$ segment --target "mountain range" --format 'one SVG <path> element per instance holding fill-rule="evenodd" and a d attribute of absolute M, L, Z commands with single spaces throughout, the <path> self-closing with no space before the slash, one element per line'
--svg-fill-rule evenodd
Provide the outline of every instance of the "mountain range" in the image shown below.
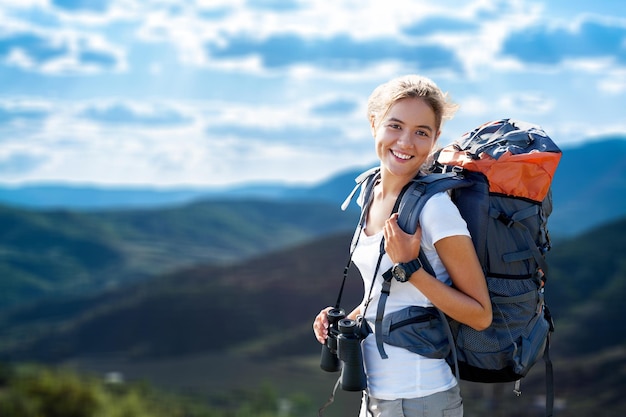
<path fill-rule="evenodd" d="M 321 201 L 296 202 L 238 200 L 234 201 L 204 201 L 166 208 L 95 212 L 80 212 L 64 210 L 38 211 L 0 206 L 0 268 L 3 290 L 0 294 L 0 308 L 55 295 L 88 292 L 144 280 L 156 274 L 161 274 L 197 264 L 216 264 L 237 261 L 337 232 L 352 229 L 356 221 L 355 213 L 345 213 Z"/>
<path fill-rule="evenodd" d="M 312 336 L 311 321 L 321 307 L 335 304 L 345 264 L 350 233 L 338 233 L 236 263 L 224 265 L 199 265 L 156 276 L 149 280 L 78 296 L 51 298 L 35 303 L 14 307 L 0 314 L 0 361 L 36 361 L 71 366 L 86 372 L 105 372 L 114 370 L 134 379 L 146 379 L 172 389 L 184 390 L 213 398 L 223 391 L 270 380 L 285 390 L 303 389 L 321 403 L 324 392 L 332 387 L 333 375 L 319 370 L 319 346 Z M 557 403 L 566 408 L 570 416 L 583 416 L 600 407 L 607 416 L 618 416 L 626 405 L 621 393 L 626 383 L 626 373 L 621 365 L 626 359 L 626 336 L 621 330 L 626 324 L 623 296 L 626 292 L 626 267 L 621 249 L 626 243 L 626 218 L 560 242 L 548 255 L 550 268 L 545 297 L 555 318 L 556 329 L 551 342 L 555 371 Z M 524 381 L 525 400 L 506 399 L 503 388 L 494 387 L 490 397 L 484 400 L 485 389 L 464 382 L 467 398 L 478 397 L 468 403 L 468 415 L 485 415 L 469 412 L 499 391 L 509 415 L 533 416 L 534 400 L 543 390 L 543 366 L 540 361 Z M 349 268 L 345 296 L 341 303 L 348 310 L 362 298 L 363 287 L 357 271 Z M 524 414 L 514 414 L 521 404 L 526 408 Z"/>
<path fill-rule="evenodd" d="M 112 188 L 92 186 L 61 185 L 57 184 L 43 185 L 0 186 L 0 203 L 28 209 L 63 209 L 91 211 L 160 208 L 185 205 L 198 200 L 234 200 L 247 199 L 281 201 L 320 201 L 333 204 L 338 207 L 354 185 L 354 177 L 370 166 L 363 165 L 339 174 L 323 182 L 308 186 L 276 184 L 252 184 L 223 188 Z M 554 212 L 549 222 L 554 236 L 572 236 L 608 221 L 618 218 L 626 212 L 626 136 L 614 135 L 588 141 L 575 146 L 562 147 L 563 155 L 553 180 Z"/>
<path fill-rule="evenodd" d="M 130 378 L 146 379 L 173 389 L 192 390 L 213 399 L 224 390 L 238 390 L 268 379 L 289 391 L 299 387 L 321 402 L 337 376 L 319 371 L 319 346 L 311 335 L 311 320 L 321 308 L 335 303 L 345 266 L 349 241 L 359 213 L 354 209 L 342 212 L 337 207 L 352 187 L 359 168 L 312 187 L 261 186 L 181 198 L 178 202 L 168 197 L 156 202 L 150 198 L 137 205 L 121 198 L 113 205 L 110 190 L 102 191 L 102 204 L 80 206 L 82 192 L 69 197 L 73 204 L 23 204 L 12 201 L 0 207 L 0 361 L 35 361 L 67 365 L 91 372 L 119 371 Z M 554 210 L 549 222 L 554 244 L 548 255 L 550 270 L 545 296 L 557 323 L 552 342 L 559 398 L 567 403 L 568 415 L 579 417 L 601 408 L 607 416 L 618 416 L 626 406 L 622 392 L 626 384 L 626 373 L 621 365 L 626 359 L 625 318 L 626 271 L 622 247 L 626 244 L 626 138 L 614 138 L 566 149 L 553 182 Z M 349 308 L 358 302 L 364 291 L 358 272 L 350 268 L 343 305 Z M 541 367 L 536 365 L 526 384 L 531 395 L 527 408 L 533 410 L 534 395 L 541 395 Z M 483 399 L 485 389 L 468 386 L 465 391 Z M 491 411 L 471 412 L 469 404 L 467 415 L 494 415 Z M 532 415 L 515 413 L 520 405 L 510 405 L 508 415 Z"/>
<path fill-rule="evenodd" d="M 10 350 L 12 356 L 58 360 L 86 353 L 104 354 L 119 353 L 130 355 L 134 352 L 144 357 L 180 355 L 209 351 L 219 351 L 266 338 L 265 343 L 255 343 L 250 352 L 266 357 L 279 346 L 282 354 L 296 354 L 307 347 L 294 336 L 310 331 L 310 319 L 324 306 L 334 304 L 347 257 L 350 234 L 338 233 L 319 238 L 304 244 L 250 258 L 246 261 L 223 265 L 198 265 L 155 276 L 147 282 L 140 282 L 87 295 L 54 298 L 40 303 L 15 308 L 0 316 L 3 330 L 39 326 L 45 321 L 45 331 L 33 332 L 20 330 L 18 334 L 30 334 L 34 340 L 28 343 L 21 337 L 18 350 Z M 626 320 L 622 298 L 626 291 L 626 267 L 621 249 L 626 243 L 626 218 L 563 242 L 548 253 L 550 272 L 546 299 L 558 322 L 563 317 L 557 337 L 574 342 L 555 347 L 559 352 L 569 355 L 588 354 L 626 343 L 626 333 L 610 330 L 625 328 Z M 363 289 L 358 272 L 353 267 L 348 272 L 345 306 L 354 306 L 361 300 Z M 210 317 L 226 317 L 211 324 L 215 333 L 196 333 Z M 7 332 L 0 337 L 6 343 L 10 338 Z M 608 316 L 611 320 L 597 320 Z"/>

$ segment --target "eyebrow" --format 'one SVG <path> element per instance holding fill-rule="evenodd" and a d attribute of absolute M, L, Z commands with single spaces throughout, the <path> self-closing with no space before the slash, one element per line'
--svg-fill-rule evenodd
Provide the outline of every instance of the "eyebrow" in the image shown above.
<path fill-rule="evenodd" d="M 405 124 L 406 123 L 401 120 L 394 117 L 390 117 L 388 120 L 388 122 L 396 122 L 405 125 Z M 434 129 L 428 125 L 419 125 L 421 126 L 417 126 L 417 128 L 425 129 L 432 133 Z"/>

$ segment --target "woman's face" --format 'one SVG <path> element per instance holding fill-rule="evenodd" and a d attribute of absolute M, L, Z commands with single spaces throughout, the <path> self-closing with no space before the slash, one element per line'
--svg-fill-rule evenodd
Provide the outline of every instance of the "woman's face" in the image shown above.
<path fill-rule="evenodd" d="M 410 178 L 414 177 L 430 153 L 440 133 L 435 124 L 435 114 L 422 98 L 404 98 L 393 104 L 383 119 L 372 121 L 372 128 L 374 136 L 377 155 L 381 162 L 381 168 L 396 176 Z"/>

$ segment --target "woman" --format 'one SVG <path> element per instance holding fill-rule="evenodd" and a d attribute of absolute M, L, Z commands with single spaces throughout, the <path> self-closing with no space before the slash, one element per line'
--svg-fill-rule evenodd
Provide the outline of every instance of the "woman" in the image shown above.
<path fill-rule="evenodd" d="M 347 316 L 354 319 L 363 314 L 371 328 L 375 328 L 376 309 L 383 280 L 382 274 L 397 263 L 409 263 L 417 258 L 421 247 L 437 276 L 433 276 L 420 267 L 409 275 L 407 282 L 392 279 L 390 292 L 384 311 L 386 315 L 410 306 L 437 307 L 447 315 L 478 330 L 488 328 L 492 318 L 491 305 L 483 273 L 465 223 L 446 192 L 439 193 L 428 200 L 420 216 L 420 225 L 413 235 L 401 230 L 397 222 L 398 215 L 391 212 L 403 188 L 426 166 L 439 137 L 443 120 L 451 118 L 456 108 L 432 81 L 424 77 L 412 75 L 394 79 L 377 87 L 368 100 L 368 115 L 380 165 L 380 180 L 374 185 L 372 201 L 367 205 L 361 200 L 361 206 L 366 209 L 364 226 L 359 237 L 352 259 L 362 275 L 366 291 L 363 302 Z M 362 346 L 367 385 L 360 416 L 396 417 L 401 416 L 427 416 L 462 416 L 463 408 L 458 383 L 444 359 L 431 359 L 397 346 L 383 345 L 388 358 L 383 359 L 373 334 L 363 341 Z M 328 338 L 328 306 L 318 314 L 313 325 L 315 336 L 321 344 Z M 384 237 L 385 254 L 378 268 L 379 247 Z M 373 291 L 368 291 L 374 278 Z"/>

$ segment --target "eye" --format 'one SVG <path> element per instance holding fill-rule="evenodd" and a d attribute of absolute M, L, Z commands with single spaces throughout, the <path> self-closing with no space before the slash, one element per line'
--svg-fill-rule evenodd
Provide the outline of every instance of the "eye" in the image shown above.
<path fill-rule="evenodd" d="M 419 136 L 429 137 L 429 132 L 425 130 L 418 130 L 414 133 Z"/>
<path fill-rule="evenodd" d="M 395 123 L 390 123 L 388 126 L 393 129 L 397 129 L 395 130 L 401 129 L 401 126 L 399 124 Z"/>

